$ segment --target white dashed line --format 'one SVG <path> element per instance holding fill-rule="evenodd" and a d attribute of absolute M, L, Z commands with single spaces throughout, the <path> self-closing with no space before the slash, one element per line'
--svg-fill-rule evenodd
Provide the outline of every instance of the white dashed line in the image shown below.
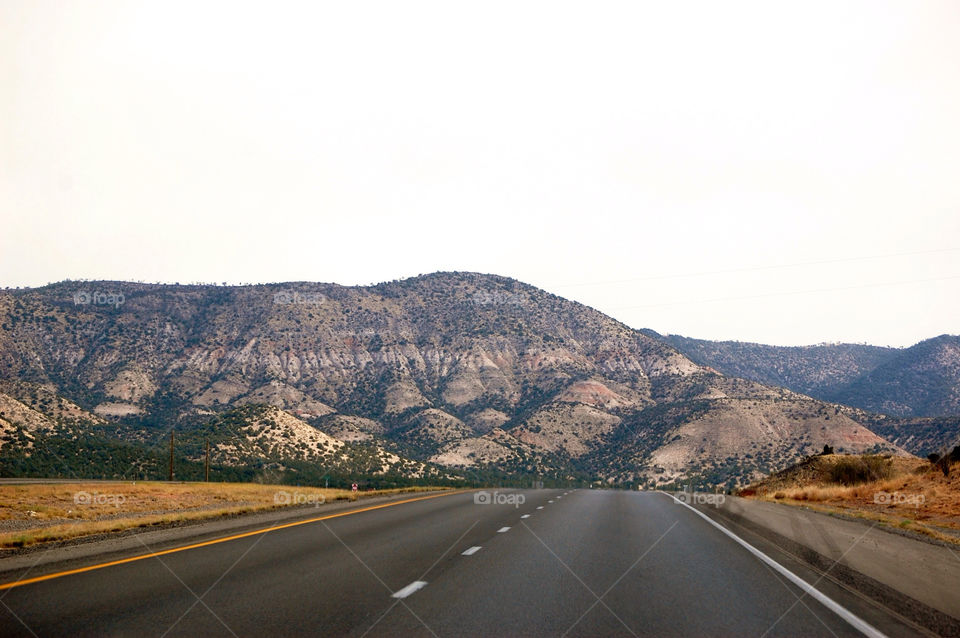
<path fill-rule="evenodd" d="M 403 599 L 427 585 L 426 581 L 415 581 L 391 595 L 394 598 Z"/>
<path fill-rule="evenodd" d="M 525 519 L 530 517 L 529 513 L 521 516 L 521 519 Z"/>
<path fill-rule="evenodd" d="M 549 500 L 548 503 L 552 503 L 551 504 L 555 502 L 553 500 Z"/>
<path fill-rule="evenodd" d="M 472 555 L 481 549 L 481 547 L 479 546 L 474 546 L 462 552 L 462 555 L 468 556 Z"/>
<path fill-rule="evenodd" d="M 508 526 L 505 526 L 498 530 L 498 533 L 502 533 L 506 532 L 512 528 Z"/>
<path fill-rule="evenodd" d="M 540 510 L 541 510 L 545 507 L 543 506 L 539 506 L 535 509 Z"/>

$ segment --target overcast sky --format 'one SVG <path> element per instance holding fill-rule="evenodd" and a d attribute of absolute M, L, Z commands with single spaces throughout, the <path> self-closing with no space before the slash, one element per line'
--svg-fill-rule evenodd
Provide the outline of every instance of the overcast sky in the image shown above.
<path fill-rule="evenodd" d="M 904 346 L 960 327 L 960 2 L 879 2 L 481 2 L 51 2 L 4 0 L 0 10 L 0 286 L 34 286 L 69 278 L 229 283 L 307 280 L 361 285 L 447 269 L 507 275 L 597 308 L 632 326 L 691 336 L 795 345 L 835 340 Z"/>

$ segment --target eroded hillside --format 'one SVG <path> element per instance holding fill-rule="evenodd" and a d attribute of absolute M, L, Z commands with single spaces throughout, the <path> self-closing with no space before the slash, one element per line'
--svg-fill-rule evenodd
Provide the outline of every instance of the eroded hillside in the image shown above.
<path fill-rule="evenodd" d="M 118 424 L 117 436 L 134 437 L 169 422 L 196 429 L 239 405 L 273 406 L 326 436 L 367 442 L 408 458 L 475 472 L 492 468 L 507 474 L 600 479 L 616 482 L 664 483 L 694 472 L 715 482 L 741 482 L 829 444 L 853 452 L 898 449 L 837 408 L 789 391 L 723 375 L 699 365 L 665 344 L 591 309 L 508 278 L 470 273 L 441 273 L 368 287 L 302 283 L 235 287 L 152 285 L 118 282 L 65 282 L 38 289 L 0 292 L 0 374 L 10 386 L 47 388 L 97 418 Z"/>

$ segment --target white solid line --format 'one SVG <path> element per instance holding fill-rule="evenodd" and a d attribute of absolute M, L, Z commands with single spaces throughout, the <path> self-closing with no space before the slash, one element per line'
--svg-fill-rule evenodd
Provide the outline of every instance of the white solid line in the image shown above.
<path fill-rule="evenodd" d="M 872 638 L 887 638 L 884 634 L 858 617 L 854 614 L 778 563 L 774 560 L 704 514 L 686 503 L 682 502 L 666 492 L 662 492 L 679 504 L 683 505 L 731 538 L 761 560 L 790 580 L 807 593 L 863 634 Z"/>
<path fill-rule="evenodd" d="M 506 532 L 511 529 L 508 525 L 507 527 L 503 527 L 497 531 L 499 532 L 497 533 L 502 533 Z"/>
<path fill-rule="evenodd" d="M 529 513 L 521 516 L 521 519 L 525 519 L 530 517 Z"/>
<path fill-rule="evenodd" d="M 392 597 L 402 599 L 407 597 L 427 585 L 426 581 L 415 581 L 391 595 Z"/>
<path fill-rule="evenodd" d="M 468 556 L 472 555 L 481 549 L 481 547 L 479 546 L 474 546 L 462 552 L 462 555 Z"/>
<path fill-rule="evenodd" d="M 540 510 L 541 510 L 545 507 L 541 506 L 539 506 L 535 509 Z"/>

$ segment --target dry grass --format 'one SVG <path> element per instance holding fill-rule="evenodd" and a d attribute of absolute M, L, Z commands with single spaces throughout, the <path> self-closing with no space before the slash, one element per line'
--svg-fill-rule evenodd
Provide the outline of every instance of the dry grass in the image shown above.
<path fill-rule="evenodd" d="M 78 483 L 68 484 L 0 485 L 0 548 L 15 548 L 38 543 L 161 525 L 309 504 L 318 504 L 406 492 L 428 491 L 442 488 L 416 487 L 353 493 L 348 490 L 254 484 L 139 482 L 131 483 Z"/>
<path fill-rule="evenodd" d="M 953 464 L 949 478 L 925 461 L 913 458 L 890 458 L 883 472 L 884 477 L 849 485 L 837 484 L 838 477 L 848 476 L 846 469 L 859 458 L 839 455 L 814 458 L 759 482 L 744 491 L 743 496 L 793 505 L 809 506 L 820 511 L 842 513 L 914 531 L 960 545 L 960 464 Z"/>

